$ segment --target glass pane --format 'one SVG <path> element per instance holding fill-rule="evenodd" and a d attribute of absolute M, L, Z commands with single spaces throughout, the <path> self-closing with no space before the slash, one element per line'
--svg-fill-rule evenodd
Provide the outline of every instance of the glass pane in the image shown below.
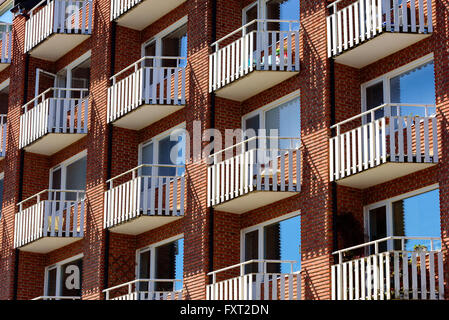
<path fill-rule="evenodd" d="M 45 294 L 45 295 L 50 296 L 56 296 L 56 289 L 57 273 L 57 269 L 55 268 L 51 268 L 53 269 L 48 269 L 47 274 L 47 291 Z"/>
<path fill-rule="evenodd" d="M 246 9 L 244 9 L 243 18 L 244 18 L 243 23 L 243 24 L 247 24 L 254 20 L 256 20 L 258 17 L 258 11 L 257 4 L 253 4 L 252 6 Z M 248 33 L 252 31 L 257 30 L 257 25 L 258 24 L 254 23 L 252 24 L 246 28 L 246 32 Z"/>
<path fill-rule="evenodd" d="M 57 168 L 51 172 L 51 188 L 57 190 L 61 190 L 61 178 L 62 180 L 61 173 L 61 168 Z M 52 193 L 54 192 L 50 193 L 50 200 L 59 200 L 60 198 L 60 192 L 58 192 Z"/>
<path fill-rule="evenodd" d="M 387 233 L 386 207 L 383 206 L 378 208 L 370 210 L 369 213 L 369 241 L 385 238 L 387 235 Z M 383 242 L 379 244 L 379 251 L 385 251 L 387 247 L 387 242 Z M 372 252 L 374 252 L 374 246 L 371 247 Z"/>
<path fill-rule="evenodd" d="M 285 20 L 294 20 L 298 21 L 299 19 L 300 8 L 299 5 L 299 0 L 268 0 L 266 6 L 266 19 Z M 268 23 L 268 30 L 278 30 L 285 31 L 289 30 L 289 23 Z M 291 30 L 299 30 L 299 24 L 297 23 L 291 25 Z"/>
<path fill-rule="evenodd" d="M 367 111 L 384 104 L 383 89 L 383 82 L 379 82 L 379 83 L 374 84 L 366 88 L 366 109 Z M 384 113 L 383 108 L 379 110 L 375 111 L 375 118 L 378 119 L 382 117 L 383 117 Z M 368 115 L 366 121 L 369 122 L 371 121 L 371 117 L 372 116 Z"/>
<path fill-rule="evenodd" d="M 68 165 L 66 169 L 66 190 L 86 190 L 86 173 L 87 157 L 84 157 Z M 65 199 L 72 200 L 76 200 L 76 193 L 68 193 Z"/>
<path fill-rule="evenodd" d="M 245 261 L 253 260 L 257 260 L 259 258 L 258 253 L 259 246 L 258 245 L 258 236 L 259 234 L 258 229 L 254 231 L 245 233 L 245 246 L 244 251 L 245 257 Z M 253 263 L 245 266 L 245 272 L 246 274 L 251 273 L 257 273 L 258 271 L 258 267 L 257 263 Z"/>
<path fill-rule="evenodd" d="M 244 139 L 248 139 L 258 135 L 260 127 L 260 117 L 259 115 L 255 115 L 245 120 L 245 135 Z M 253 149 L 257 147 L 257 142 L 258 141 L 254 140 L 247 144 L 247 148 L 249 149 Z"/>
<path fill-rule="evenodd" d="M 155 248 L 155 252 L 156 256 L 155 257 L 155 279 L 182 279 L 183 269 L 183 240 L 181 239 Z M 155 287 L 155 291 L 173 291 L 174 287 L 172 282 L 156 282 Z"/>
<path fill-rule="evenodd" d="M 4 179 L 0 179 L 0 217 L 1 219 L 2 205 L 3 200 L 4 184 Z"/>
<path fill-rule="evenodd" d="M 150 250 L 146 250 L 148 251 L 141 252 L 139 258 L 139 279 L 150 279 Z M 148 291 L 148 282 L 139 282 L 139 283 L 138 287 L 140 291 Z"/>
<path fill-rule="evenodd" d="M 439 190 L 437 189 L 408 198 L 393 202 L 393 231 L 395 236 L 420 237 L 441 237 L 440 224 Z M 405 240 L 405 249 L 408 251 L 414 251 L 416 246 L 424 246 L 430 251 L 430 241 L 422 240 Z M 441 249 L 441 243 L 435 241 L 435 249 Z M 402 243 L 398 240 L 395 245 L 396 249 L 400 249 Z"/>
<path fill-rule="evenodd" d="M 141 154 L 142 152 L 141 158 L 142 164 L 153 164 L 154 155 L 153 152 L 153 143 L 150 143 L 143 146 L 142 149 Z M 142 175 L 151 175 L 152 173 L 152 168 L 150 167 L 145 167 L 140 171 L 142 171 Z"/>
<path fill-rule="evenodd" d="M 13 14 L 10 10 L 12 9 L 13 4 L 12 0 L 11 3 L 8 7 L 4 9 L 4 11 L 0 13 L 0 22 L 11 23 L 12 23 L 13 19 Z"/>
<path fill-rule="evenodd" d="M 293 266 L 293 272 L 300 270 L 300 248 L 301 231 L 300 221 L 301 223 L 300 215 L 268 226 L 264 227 L 264 248 L 265 252 L 264 257 L 269 260 L 280 260 L 287 261 L 285 260 L 297 261 Z M 270 273 L 290 273 L 292 265 L 288 263 L 276 264 L 267 264 L 267 271 Z"/>
<path fill-rule="evenodd" d="M 166 36 L 162 40 L 162 55 L 168 57 L 166 56 L 181 57 L 187 57 L 187 25 L 183 25 L 183 26 Z M 177 64 L 175 59 L 165 59 L 162 63 L 164 67 L 176 67 Z M 181 66 L 185 67 L 186 63 L 186 59 L 181 61 Z"/>
<path fill-rule="evenodd" d="M 177 145 L 177 141 L 172 141 L 170 140 L 170 136 L 167 137 L 159 141 L 158 160 L 158 164 L 165 164 L 172 165 L 176 164 L 171 160 L 170 154 L 173 147 Z M 159 167 L 158 172 L 160 176 L 174 176 L 176 172 L 176 168 L 166 167 Z"/>
<path fill-rule="evenodd" d="M 428 104 L 435 105 L 435 100 L 434 68 L 434 63 L 432 61 L 391 79 L 390 82 L 390 94 L 392 103 Z M 423 108 L 415 107 L 401 107 L 401 115 L 417 115 L 424 116 L 425 112 Z M 435 108 L 429 108 L 429 114 L 435 113 Z"/>
<path fill-rule="evenodd" d="M 0 114 L 7 114 L 8 110 L 9 89 L 9 86 L 7 86 L 1 90 L 0 91 Z"/>
<path fill-rule="evenodd" d="M 82 88 L 89 89 L 90 83 L 90 65 L 91 61 L 90 58 L 80 64 L 73 69 L 72 70 L 71 88 Z M 77 98 L 86 96 L 86 94 L 79 93 L 77 92 L 73 92 L 72 98 Z"/>
<path fill-rule="evenodd" d="M 78 260 L 70 262 L 62 266 L 61 267 L 61 296 L 81 296 L 82 271 L 82 259 L 78 259 Z"/>
<path fill-rule="evenodd" d="M 152 57 L 156 56 L 156 42 L 154 41 L 145 46 L 144 55 L 148 57 Z M 154 65 L 154 60 L 152 59 L 146 59 L 145 62 L 145 66 L 148 67 L 153 67 Z M 152 76 L 152 73 L 149 74 Z"/>
<path fill-rule="evenodd" d="M 265 113 L 265 124 L 267 135 L 274 135 L 278 132 L 279 137 L 300 137 L 300 99 L 299 97 L 270 110 Z M 299 147 L 299 141 L 280 140 L 278 146 L 283 149 Z M 276 143 L 273 140 L 272 143 Z"/>

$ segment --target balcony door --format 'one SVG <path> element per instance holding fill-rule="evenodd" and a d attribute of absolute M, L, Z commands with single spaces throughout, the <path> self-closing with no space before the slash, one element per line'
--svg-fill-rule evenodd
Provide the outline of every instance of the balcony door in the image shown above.
<path fill-rule="evenodd" d="M 183 289 L 182 288 L 183 270 L 183 258 L 184 240 L 180 237 L 176 237 L 145 248 L 139 250 L 137 254 L 137 279 L 149 280 L 151 281 L 140 281 L 136 289 L 142 293 L 169 292 Z M 155 280 L 178 280 L 180 281 L 157 281 Z"/>
<path fill-rule="evenodd" d="M 242 11 L 242 25 L 245 25 L 256 19 L 262 20 L 266 19 L 271 20 L 294 20 L 299 21 L 299 15 L 300 11 L 299 4 L 299 0 L 259 0 L 245 7 Z M 288 30 L 288 24 L 286 23 L 269 22 L 267 25 L 267 29 L 271 31 L 284 31 Z M 257 25 L 255 24 L 248 27 L 247 33 L 256 30 Z M 298 29 L 299 25 L 295 23 L 294 28 Z"/>
<path fill-rule="evenodd" d="M 299 271 L 301 266 L 301 255 L 300 251 L 301 237 L 301 216 L 297 213 L 292 213 L 281 217 L 243 230 L 241 239 L 242 243 L 242 247 L 241 258 L 242 262 L 253 260 L 275 260 L 280 262 L 274 263 L 267 263 L 265 267 L 261 261 L 245 265 L 245 274 L 261 273 L 265 271 L 268 273 L 291 273 L 292 267 L 294 272 Z M 285 261 L 296 261 L 292 264 Z"/>
<path fill-rule="evenodd" d="M 45 273 L 44 296 L 56 298 L 61 297 L 81 297 L 82 293 L 81 291 L 82 281 L 82 255 L 81 255 L 59 262 L 46 268 Z"/>

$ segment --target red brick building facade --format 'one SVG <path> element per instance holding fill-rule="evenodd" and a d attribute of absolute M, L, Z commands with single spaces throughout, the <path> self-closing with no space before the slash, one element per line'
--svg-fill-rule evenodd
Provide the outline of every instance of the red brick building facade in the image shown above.
<path fill-rule="evenodd" d="M 345 1 L 211 0 L 73 1 L 14 2 L 12 25 L 6 24 L 1 49 L 0 90 L 8 93 L 0 166 L 3 190 L 0 224 L 0 299 L 196 299 L 444 299 L 449 289 L 449 215 L 449 138 L 446 118 L 449 114 L 448 4 L 437 0 L 396 1 L 374 0 Z M 235 137 L 230 154 L 222 158 L 226 129 L 276 129 L 293 144 L 280 142 L 271 161 L 261 163 L 254 150 L 263 150 L 262 142 L 251 147 Z M 167 159 L 170 134 L 176 128 L 185 130 L 180 162 Z M 215 128 L 224 136 L 222 141 L 215 135 L 212 163 L 194 153 L 199 143 L 203 150 L 212 149 L 204 130 Z M 68 279 L 79 272 L 79 286 L 67 287 Z M 70 265 L 83 266 L 70 273 Z M 365 243 L 362 248 L 346 249 Z"/>

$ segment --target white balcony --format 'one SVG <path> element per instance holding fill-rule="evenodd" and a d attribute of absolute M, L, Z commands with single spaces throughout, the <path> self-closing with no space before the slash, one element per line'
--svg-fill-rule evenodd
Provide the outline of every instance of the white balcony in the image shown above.
<path fill-rule="evenodd" d="M 341 185 L 356 188 L 363 189 L 425 169 L 438 163 L 438 143 L 437 122 L 434 105 L 392 104 L 385 104 L 341 122 L 331 127 L 336 131 L 334 135 L 330 140 L 330 181 L 335 181 Z M 410 109 L 423 111 L 411 114 Z"/>
<path fill-rule="evenodd" d="M 245 262 L 211 272 L 207 275 L 212 276 L 212 284 L 206 285 L 206 299 L 209 300 L 301 300 L 301 272 L 293 272 L 293 265 L 297 261 L 265 260 L 251 260 Z M 245 269 L 251 265 L 256 265 L 260 272 L 245 272 Z M 282 272 L 281 265 L 290 265 L 289 271 Z M 280 272 L 271 272 L 267 269 L 275 265 Z M 232 271 L 239 273 L 239 276 L 229 277 Z M 217 277 L 227 278 L 224 280 L 217 281 Z"/>
<path fill-rule="evenodd" d="M 5 157 L 6 153 L 6 143 L 7 135 L 6 137 L 7 129 L 7 115 L 3 114 L 1 115 L 0 116 L 0 159 L 2 159 Z"/>
<path fill-rule="evenodd" d="M 215 92 L 218 97 L 239 101 L 243 101 L 292 77 L 299 73 L 299 31 L 294 29 L 294 25 L 299 25 L 299 21 L 269 20 L 254 20 L 229 34 L 212 44 L 214 53 L 209 56 L 209 92 Z M 272 25 L 288 25 L 288 31 L 271 30 Z"/>
<path fill-rule="evenodd" d="M 441 242 L 441 238 L 419 237 L 388 237 L 335 252 L 338 256 L 338 263 L 332 266 L 332 300 L 383 300 L 398 299 L 429 300 L 444 299 L 444 282 L 443 255 L 440 249 L 434 249 L 434 242 Z M 405 243 L 411 240 L 420 240 L 430 242 L 430 249 L 422 247 L 411 251 L 406 249 Z M 352 252 L 356 250 L 363 250 L 362 256 L 354 259 Z M 391 249 L 383 252 L 379 248 L 382 243 L 388 244 Z M 393 249 L 395 241 L 399 249 Z M 349 259 L 344 258 L 349 255 Z"/>
<path fill-rule="evenodd" d="M 174 279 L 138 279 L 119 285 L 107 289 L 103 291 L 106 296 L 106 300 L 182 300 L 182 280 Z"/>
<path fill-rule="evenodd" d="M 81 300 L 81 297 L 77 296 L 40 296 L 32 299 L 33 300 L 39 300 L 43 301 L 54 300 Z"/>
<path fill-rule="evenodd" d="M 26 252 L 46 253 L 70 244 L 83 238 L 84 234 L 85 204 L 84 195 L 85 191 L 77 190 L 45 190 L 19 203 L 19 211 L 15 216 L 14 247 Z"/>
<path fill-rule="evenodd" d="M 141 30 L 150 25 L 185 2 L 187 0 L 111 0 L 111 21 L 116 21 L 118 25 L 137 30 Z"/>
<path fill-rule="evenodd" d="M 56 61 L 77 46 L 90 37 L 92 28 L 92 15 L 93 7 L 92 0 L 79 1 L 71 0 L 43 0 L 29 11 L 30 18 L 26 21 L 25 42 L 25 53 L 29 53 L 33 57 L 51 61 Z"/>
<path fill-rule="evenodd" d="M 144 57 L 121 71 L 112 77 L 113 84 L 108 90 L 108 112 L 107 117 L 108 121 L 119 127 L 135 130 L 139 130 L 152 124 L 181 109 L 185 106 L 185 100 L 186 72 L 184 64 L 186 59 L 181 57 Z M 168 63 L 176 65 L 172 67 L 164 67 L 163 65 Z"/>
<path fill-rule="evenodd" d="M 430 36 L 433 31 L 432 17 L 432 0 L 413 0 L 409 1 L 391 0 L 358 0 L 345 7 L 340 6 L 343 2 L 337 0 L 329 6 L 333 13 L 327 17 L 327 35 L 328 57 L 333 57 L 336 62 L 357 68 L 361 68 L 407 47 Z"/>
<path fill-rule="evenodd" d="M 240 214 L 278 201 L 292 196 L 300 192 L 300 159 L 299 138 L 292 138 L 254 137 L 224 149 L 212 155 L 213 163 L 208 169 L 208 207 L 212 206 L 217 210 Z M 279 148 L 279 141 L 291 143 L 289 148 Z M 269 147 L 266 146 L 269 139 Z"/>
<path fill-rule="evenodd" d="M 10 65 L 11 61 L 12 51 L 12 24 L 0 22 L 0 48 L 1 52 L 0 57 L 0 72 Z"/>
<path fill-rule="evenodd" d="M 70 145 L 83 137 L 87 134 L 88 116 L 88 89 L 83 89 L 50 88 L 23 106 L 24 112 L 20 118 L 20 147 L 30 152 L 46 155 L 51 155 Z"/>
<path fill-rule="evenodd" d="M 135 168 L 115 177 L 108 181 L 109 189 L 105 195 L 104 227 L 110 229 L 110 231 L 125 234 L 136 235 L 180 219 L 184 216 L 185 198 L 185 177 L 183 172 L 184 166 L 179 165 L 141 165 Z M 168 175 L 163 173 L 168 171 Z"/>

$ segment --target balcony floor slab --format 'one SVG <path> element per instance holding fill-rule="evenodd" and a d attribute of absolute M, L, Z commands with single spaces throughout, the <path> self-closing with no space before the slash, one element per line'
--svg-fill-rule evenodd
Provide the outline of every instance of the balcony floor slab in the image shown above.
<path fill-rule="evenodd" d="M 215 91 L 216 96 L 241 102 L 266 90 L 298 74 L 300 72 L 292 71 L 252 71 L 245 76 L 238 79 L 239 80 L 234 81 Z"/>
<path fill-rule="evenodd" d="M 430 34 L 406 33 L 388 32 L 384 32 L 379 35 L 364 42 L 350 49 L 335 57 L 335 62 L 357 68 L 361 68 L 377 61 L 405 48 L 430 36 Z"/>
<path fill-rule="evenodd" d="M 240 214 L 268 205 L 287 198 L 292 196 L 298 194 L 298 192 L 291 192 L 269 191 L 253 191 L 251 192 L 233 199 L 214 206 L 215 211 L 216 210 L 233 213 Z"/>
<path fill-rule="evenodd" d="M 63 247 L 70 244 L 75 242 L 81 240 L 81 238 L 69 237 L 43 237 L 19 248 L 21 251 L 28 252 L 39 253 L 44 254 Z"/>
<path fill-rule="evenodd" d="M 59 151 L 86 136 L 86 134 L 72 133 L 50 133 L 45 135 L 28 146 L 24 147 L 25 151 L 49 156 Z"/>
<path fill-rule="evenodd" d="M 11 63 L 0 63 L 0 72 L 6 69 L 10 64 Z"/>
<path fill-rule="evenodd" d="M 90 37 L 90 35 L 82 34 L 78 34 L 69 33 L 65 34 L 53 34 L 38 44 L 31 50 L 29 52 L 31 56 L 45 60 L 52 61 L 54 62 L 76 47 Z"/>
<path fill-rule="evenodd" d="M 392 162 L 388 162 L 372 168 L 371 168 L 336 181 L 336 183 L 340 185 L 359 189 L 363 189 L 389 181 L 430 167 L 436 165 L 436 163 L 410 163 Z"/>
<path fill-rule="evenodd" d="M 140 31 L 182 4 L 185 0 L 166 0 L 160 1 L 148 0 L 144 0 L 133 8 L 121 15 L 116 21 L 118 25 L 133 29 Z"/>
<path fill-rule="evenodd" d="M 115 126 L 127 129 L 136 130 L 140 130 L 152 124 L 177 111 L 181 110 L 185 106 L 181 105 L 169 105 L 151 104 L 149 105 L 142 105 L 113 122 Z"/>
<path fill-rule="evenodd" d="M 136 218 L 122 223 L 116 226 L 109 229 L 111 232 L 130 235 L 137 235 L 142 233 L 159 227 L 166 224 L 173 222 L 182 218 L 184 216 L 150 216 L 142 215 Z"/>

